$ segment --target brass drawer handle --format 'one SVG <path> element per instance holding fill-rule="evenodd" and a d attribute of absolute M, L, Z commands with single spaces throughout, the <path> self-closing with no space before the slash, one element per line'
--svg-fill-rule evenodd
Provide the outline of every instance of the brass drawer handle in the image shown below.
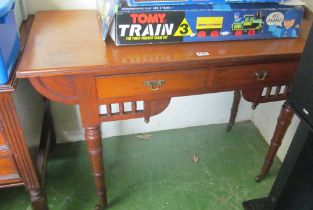
<path fill-rule="evenodd" d="M 257 80 L 261 81 L 267 79 L 268 75 L 269 77 L 269 72 L 267 71 L 259 71 L 261 72 L 257 72 L 253 75 L 255 76 Z"/>
<path fill-rule="evenodd" d="M 149 81 L 144 81 L 144 86 L 148 87 L 152 90 L 154 90 L 152 91 L 158 90 L 165 84 L 165 80 L 153 80 Z"/>

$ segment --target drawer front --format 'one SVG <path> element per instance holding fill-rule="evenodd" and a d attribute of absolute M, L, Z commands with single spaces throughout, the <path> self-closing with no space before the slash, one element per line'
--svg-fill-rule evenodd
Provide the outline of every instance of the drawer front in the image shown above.
<path fill-rule="evenodd" d="M 296 62 L 285 62 L 283 63 L 270 63 L 249 65 L 218 67 L 215 69 L 213 79 L 213 86 L 217 88 L 228 88 L 236 86 L 240 88 L 255 86 L 257 87 L 260 86 L 280 84 L 288 84 L 292 79 L 295 72 L 296 72 L 298 63 Z"/>
<path fill-rule="evenodd" d="M 190 70 L 188 71 L 177 71 L 173 72 L 153 73 L 139 74 L 118 76 L 102 77 L 97 77 L 97 90 L 99 99 L 104 99 L 126 97 L 147 95 L 156 94 L 171 94 L 189 91 L 206 90 L 208 85 L 209 78 L 208 74 L 208 70 Z"/>
<path fill-rule="evenodd" d="M 13 157 L 14 156 L 3 156 L 5 157 L 0 157 L 0 184 L 8 183 L 14 180 L 20 180 L 21 178 L 18 172 L 15 161 Z"/>
<path fill-rule="evenodd" d="M 8 142 L 8 140 L 6 138 L 4 127 L 2 118 L 0 118 L 0 151 L 7 150 L 9 149 Z"/>

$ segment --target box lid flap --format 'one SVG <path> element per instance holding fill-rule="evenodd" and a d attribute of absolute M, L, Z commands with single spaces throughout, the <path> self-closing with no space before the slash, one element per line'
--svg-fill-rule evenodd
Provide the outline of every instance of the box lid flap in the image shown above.
<path fill-rule="evenodd" d="M 123 0 L 97 0 L 97 7 L 99 16 L 101 20 L 101 24 L 102 32 L 103 37 L 106 38 L 110 27 L 113 21 L 115 13 L 117 12 L 120 5 L 123 4 Z"/>

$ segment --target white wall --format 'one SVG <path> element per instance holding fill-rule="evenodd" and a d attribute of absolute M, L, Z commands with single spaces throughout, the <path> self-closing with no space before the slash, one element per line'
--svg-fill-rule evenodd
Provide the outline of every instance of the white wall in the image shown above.
<path fill-rule="evenodd" d="M 26 0 L 15 0 L 15 9 L 14 7 L 15 16 L 18 27 L 21 25 L 22 21 L 26 19 L 28 15 L 28 11 L 26 3 Z"/>
<path fill-rule="evenodd" d="M 305 2 L 307 7 L 311 10 L 313 10 L 313 1 L 311 0 L 301 0 Z"/>
<path fill-rule="evenodd" d="M 44 109 L 43 104 L 43 98 L 35 91 L 27 80 L 19 80 L 17 88 L 13 93 L 13 98 L 14 102 L 23 131 L 25 137 L 29 146 L 34 146 L 34 147 L 39 145 L 43 116 Z"/>
<path fill-rule="evenodd" d="M 258 128 L 261 133 L 268 143 L 270 143 L 276 124 L 283 102 L 271 102 L 273 103 L 261 104 L 260 104 L 256 110 L 253 115 L 252 121 Z M 297 116 L 294 116 L 292 122 L 287 131 L 277 155 L 282 160 L 283 160 L 285 156 L 296 129 L 299 123 L 299 120 Z"/>
<path fill-rule="evenodd" d="M 29 9 L 29 14 L 35 14 L 36 11 L 43 10 L 61 10 L 80 9 L 95 9 L 96 7 L 96 0 L 27 0 L 27 5 Z"/>
<path fill-rule="evenodd" d="M 145 132 L 170 129 L 187 127 L 200 125 L 224 123 L 227 122 L 229 117 L 233 94 L 232 92 L 225 92 L 227 93 L 211 94 L 193 96 L 173 98 L 168 108 L 164 112 L 159 115 L 152 117 L 149 124 L 144 123 L 143 119 L 137 119 L 114 122 L 102 123 L 102 133 L 103 137 L 131 134 Z M 82 140 L 83 138 L 83 131 L 81 128 L 77 106 L 68 106 L 61 104 L 53 103 L 53 109 L 58 139 L 63 142 Z M 237 119 L 239 121 L 251 119 L 252 115 L 251 105 L 243 100 L 240 105 Z"/>

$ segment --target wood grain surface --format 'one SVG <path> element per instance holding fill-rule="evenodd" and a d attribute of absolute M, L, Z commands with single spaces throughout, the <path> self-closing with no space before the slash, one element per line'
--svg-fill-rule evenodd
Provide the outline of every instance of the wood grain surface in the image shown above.
<path fill-rule="evenodd" d="M 117 47 L 110 41 L 104 43 L 101 37 L 100 30 L 98 25 L 97 12 L 92 10 L 83 11 L 45 11 L 37 13 L 30 34 L 23 57 L 17 71 L 17 78 L 28 77 L 92 73 L 100 73 L 104 75 L 109 75 L 127 73 L 135 73 L 151 71 L 163 71 L 172 70 L 174 64 L 182 69 L 207 66 L 209 64 L 219 65 L 228 62 L 268 61 L 276 59 L 299 58 L 303 49 L 309 25 L 308 21 L 303 20 L 302 33 L 300 38 L 290 39 L 261 40 L 241 41 L 213 42 L 174 44 L 129 46 Z M 198 52 L 209 52 L 209 56 L 200 57 L 195 54 Z"/>

